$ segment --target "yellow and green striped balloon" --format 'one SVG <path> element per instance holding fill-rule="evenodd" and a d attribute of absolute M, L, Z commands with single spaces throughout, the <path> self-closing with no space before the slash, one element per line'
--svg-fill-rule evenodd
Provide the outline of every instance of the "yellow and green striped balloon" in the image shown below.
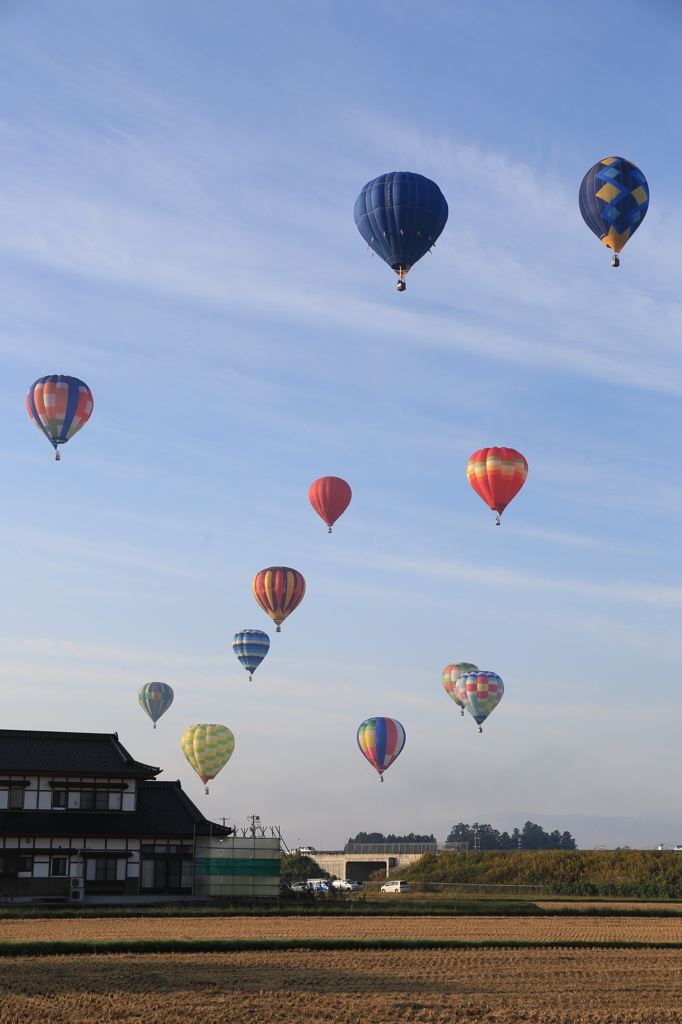
<path fill-rule="evenodd" d="M 209 792 L 207 783 L 217 775 L 229 760 L 234 750 L 235 738 L 231 730 L 221 724 L 196 724 L 186 730 L 182 737 L 182 751 L 192 767 L 205 785 L 205 793 Z"/>

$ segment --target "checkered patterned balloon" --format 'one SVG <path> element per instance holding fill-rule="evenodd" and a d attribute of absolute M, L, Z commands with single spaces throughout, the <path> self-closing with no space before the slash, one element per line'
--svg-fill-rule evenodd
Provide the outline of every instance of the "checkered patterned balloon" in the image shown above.
<path fill-rule="evenodd" d="M 442 682 L 446 691 L 455 703 L 464 711 L 464 705 L 456 690 L 456 683 L 462 674 L 476 670 L 477 666 L 472 663 L 463 662 L 450 664 L 443 670 L 442 677 Z"/>
<path fill-rule="evenodd" d="M 504 694 L 504 685 L 502 680 L 495 672 L 477 670 L 460 675 L 456 683 L 456 691 L 466 710 L 473 716 L 481 731 L 482 724 L 495 708 Z"/>
<path fill-rule="evenodd" d="M 235 738 L 233 734 L 227 727 L 217 724 L 198 724 L 187 729 L 183 735 L 181 741 L 183 752 L 192 767 L 205 785 L 205 791 L 208 795 L 208 781 L 214 778 L 222 769 L 229 760 L 234 750 Z"/>
<path fill-rule="evenodd" d="M 60 375 L 49 375 L 38 379 L 30 388 L 26 396 L 27 411 L 34 422 L 50 441 L 56 450 L 58 445 L 66 443 L 90 418 L 94 405 L 92 393 L 84 382 L 75 377 Z"/>

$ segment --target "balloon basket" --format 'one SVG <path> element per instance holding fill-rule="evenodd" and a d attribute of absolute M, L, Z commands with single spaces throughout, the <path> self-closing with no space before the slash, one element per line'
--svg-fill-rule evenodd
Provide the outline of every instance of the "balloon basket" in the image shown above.
<path fill-rule="evenodd" d="M 328 526 L 328 533 L 331 534 L 332 532 L 332 525 Z"/>
<path fill-rule="evenodd" d="M 281 626 L 279 625 L 277 625 L 276 630 L 277 633 L 280 633 L 281 631 Z"/>
<path fill-rule="evenodd" d="M 56 450 L 55 455 L 55 461 L 60 461 L 60 454 L 58 450 Z"/>

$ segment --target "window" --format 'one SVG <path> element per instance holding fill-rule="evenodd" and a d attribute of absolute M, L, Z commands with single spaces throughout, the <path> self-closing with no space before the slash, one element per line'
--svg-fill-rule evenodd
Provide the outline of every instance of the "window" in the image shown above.
<path fill-rule="evenodd" d="M 67 857 L 53 857 L 51 861 L 51 876 L 65 876 L 68 872 L 68 866 L 69 862 Z"/>
<path fill-rule="evenodd" d="M 33 868 L 33 855 L 23 855 L 18 857 L 18 870 L 21 872 L 32 872 Z"/>
<path fill-rule="evenodd" d="M 108 857 L 98 857 L 96 858 L 88 858 L 86 869 L 86 880 L 102 882 L 116 881 L 124 880 L 126 876 L 126 860 L 122 858 Z"/>
<path fill-rule="evenodd" d="M 52 808 L 66 808 L 66 796 L 67 798 L 66 790 L 53 790 L 52 795 Z"/>
<path fill-rule="evenodd" d="M 171 857 L 161 857 L 154 859 L 144 859 L 142 862 L 141 889 L 169 890 L 185 888 L 191 886 L 191 875 L 192 863 L 191 859 L 182 859 Z"/>
<path fill-rule="evenodd" d="M 9 801 L 8 803 L 9 809 L 22 809 L 24 801 L 24 787 L 10 787 L 9 792 Z"/>
<path fill-rule="evenodd" d="M 0 876 L 16 876 L 18 869 L 18 859 L 16 855 L 8 855 L 6 854 L 0 858 Z"/>
<path fill-rule="evenodd" d="M 74 809 L 104 811 L 121 809 L 121 793 L 97 789 L 98 790 L 68 791 L 68 808 Z M 54 802 L 58 792 L 62 800 L 61 791 L 53 791 L 53 806 L 66 806 L 65 802 L 58 804 Z"/>

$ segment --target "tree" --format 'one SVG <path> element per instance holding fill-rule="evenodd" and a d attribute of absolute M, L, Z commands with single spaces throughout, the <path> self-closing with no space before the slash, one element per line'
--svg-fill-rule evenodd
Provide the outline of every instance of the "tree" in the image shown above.
<path fill-rule="evenodd" d="M 359 832 L 355 838 L 350 838 L 347 843 L 363 843 L 367 844 L 390 843 L 417 843 L 436 842 L 435 835 L 423 835 L 412 833 L 403 836 L 399 836 L 392 834 L 385 836 L 381 833 L 377 832 L 368 833 L 364 832 Z"/>
<path fill-rule="evenodd" d="M 303 882 L 312 877 L 317 878 L 325 877 L 327 878 L 331 877 L 328 872 L 323 871 L 315 861 L 309 856 L 297 854 L 292 854 L 281 857 L 280 874 L 281 880 L 289 884 L 297 882 Z"/>

